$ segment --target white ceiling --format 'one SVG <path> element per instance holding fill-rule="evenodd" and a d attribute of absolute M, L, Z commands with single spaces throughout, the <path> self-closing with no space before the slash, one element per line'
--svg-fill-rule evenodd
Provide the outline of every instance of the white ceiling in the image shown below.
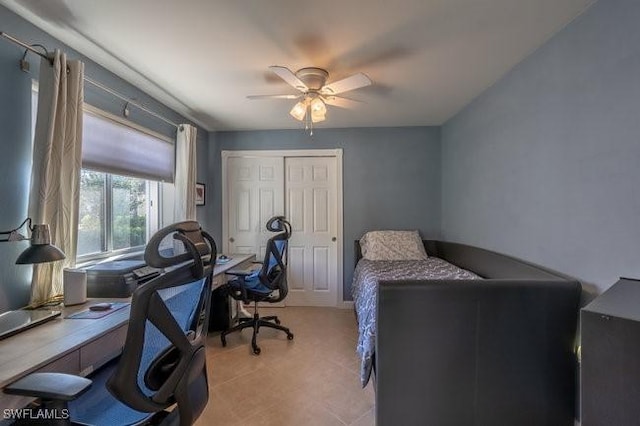
<path fill-rule="evenodd" d="M 6 6 L 52 35 L 145 91 L 209 130 L 281 129 L 302 127 L 288 113 L 295 100 L 248 100 L 245 95 L 295 93 L 294 89 L 267 71 L 269 65 L 284 65 L 294 71 L 305 66 L 325 67 L 330 73 L 329 82 L 363 71 L 374 81 L 374 85 L 348 93 L 349 97 L 363 101 L 357 108 L 348 110 L 329 107 L 327 118 L 319 127 L 414 126 L 442 124 L 590 5 L 594 0 L 230 0 L 0 0 Z"/>

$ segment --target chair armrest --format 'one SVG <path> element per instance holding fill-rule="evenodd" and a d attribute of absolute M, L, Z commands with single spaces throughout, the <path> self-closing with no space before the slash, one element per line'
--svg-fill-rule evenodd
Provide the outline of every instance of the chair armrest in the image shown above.
<path fill-rule="evenodd" d="M 73 400 L 83 393 L 88 390 L 92 383 L 91 380 L 78 376 L 61 373 L 33 373 L 5 387 L 4 392 L 8 394 L 33 397 L 51 400 L 68 401 Z"/>

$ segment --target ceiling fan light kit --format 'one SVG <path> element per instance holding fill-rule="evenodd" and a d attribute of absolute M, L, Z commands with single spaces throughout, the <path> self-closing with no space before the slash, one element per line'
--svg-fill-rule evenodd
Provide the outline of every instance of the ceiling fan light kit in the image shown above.
<path fill-rule="evenodd" d="M 300 101 L 291 109 L 290 114 L 292 116 L 296 119 L 300 121 L 302 121 L 306 115 L 306 111 L 307 107 L 304 101 Z"/>
<path fill-rule="evenodd" d="M 302 97 L 293 107 L 290 111 L 290 115 L 299 121 L 306 121 L 306 128 L 315 123 L 321 122 L 326 119 L 327 105 L 342 107 L 349 107 L 355 101 L 335 95 L 361 88 L 372 84 L 371 80 L 364 73 L 358 73 L 346 78 L 327 84 L 329 73 L 322 68 L 310 67 L 303 68 L 294 73 L 286 67 L 280 66 L 271 66 L 269 69 L 290 85 L 302 93 L 298 95 L 258 95 L 248 96 L 249 99 L 298 99 Z"/>

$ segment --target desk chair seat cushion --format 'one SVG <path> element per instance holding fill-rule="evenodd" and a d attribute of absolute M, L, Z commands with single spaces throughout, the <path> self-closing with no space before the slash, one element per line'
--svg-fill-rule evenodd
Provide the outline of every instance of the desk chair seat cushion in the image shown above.
<path fill-rule="evenodd" d="M 240 289 L 242 285 L 249 292 L 259 293 L 259 295 L 266 295 L 270 294 L 273 290 L 264 285 L 260 280 L 258 276 L 259 272 L 258 270 L 251 275 L 246 277 L 242 277 L 229 281 L 228 284 L 232 289 Z"/>
<path fill-rule="evenodd" d="M 69 403 L 69 413 L 74 422 L 97 426 L 128 425 L 135 425 L 151 418 L 154 413 L 148 413 L 137 411 L 129 407 L 118 400 L 110 393 L 105 391 L 106 382 L 113 373 L 117 364 L 118 358 L 97 371 L 91 378 L 93 384 L 89 391 L 79 399 Z"/>

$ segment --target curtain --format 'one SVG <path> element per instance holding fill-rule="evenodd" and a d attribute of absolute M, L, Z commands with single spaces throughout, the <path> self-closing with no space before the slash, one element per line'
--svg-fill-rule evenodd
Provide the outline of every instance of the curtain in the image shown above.
<path fill-rule="evenodd" d="M 175 194 L 174 217 L 175 222 L 187 220 L 196 220 L 196 207 L 195 203 L 196 193 L 196 179 L 197 173 L 196 160 L 196 143 L 197 129 L 193 126 L 187 124 L 179 125 L 176 143 L 176 162 L 175 185 Z"/>
<path fill-rule="evenodd" d="M 35 224 L 49 224 L 53 244 L 60 248 L 67 256 L 63 262 L 53 262 L 34 265 L 31 292 L 31 304 L 47 301 L 51 297 L 62 293 L 62 268 L 75 266 L 77 242 L 80 166 L 81 165 L 84 65 L 81 61 L 67 61 L 66 55 L 57 49 L 53 56 L 53 66 L 47 59 L 43 59 L 40 66 L 38 105 L 34 141 L 29 214 Z"/>

